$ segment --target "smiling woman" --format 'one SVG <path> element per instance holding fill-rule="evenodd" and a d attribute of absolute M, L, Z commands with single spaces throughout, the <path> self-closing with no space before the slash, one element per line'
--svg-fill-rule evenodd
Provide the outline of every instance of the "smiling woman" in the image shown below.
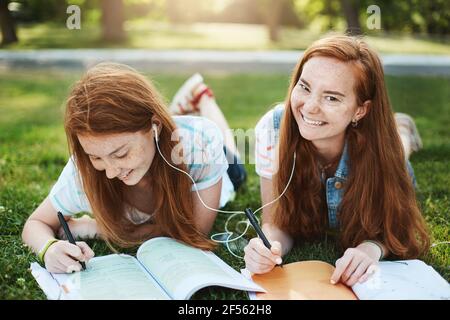
<path fill-rule="evenodd" d="M 261 178 L 261 192 L 263 204 L 268 203 L 277 194 L 281 194 L 291 174 L 291 165 L 295 166 L 296 173 L 283 198 L 263 212 L 263 229 L 273 243 L 272 250 L 265 248 L 257 238 L 251 240 L 246 249 L 246 265 L 252 272 L 263 273 L 270 271 L 281 257 L 291 249 L 294 239 L 308 240 L 320 238 L 326 234 L 337 235 L 341 247 L 346 252 L 336 263 L 336 270 L 330 279 L 332 283 L 343 281 L 349 286 L 366 279 L 377 262 L 385 257 L 414 258 L 427 251 L 430 245 L 426 225 L 416 202 L 414 173 L 408 159 L 410 152 L 419 150 L 421 144 L 413 120 L 405 114 L 393 114 L 387 94 L 381 61 L 362 39 L 346 36 L 332 36 L 313 43 L 305 52 L 294 71 L 285 104 L 279 105 L 262 117 L 256 128 L 256 169 Z M 293 154 L 298 155 L 293 165 Z"/>
<path fill-rule="evenodd" d="M 152 84 L 136 71 L 124 65 L 103 63 L 92 68 L 74 86 L 66 102 L 65 127 L 71 157 L 49 195 L 27 220 L 23 230 L 23 240 L 38 253 L 46 267 L 53 272 L 68 272 L 81 269 L 78 261 L 85 261 L 93 257 L 93 252 L 85 242 L 78 242 L 78 246 L 53 238 L 59 227 L 56 212 L 64 213 L 75 236 L 90 237 L 99 236 L 109 242 L 125 247 L 137 245 L 150 238 L 164 235 L 203 249 L 212 249 L 213 243 L 206 238 L 216 217 L 215 210 L 229 200 L 238 184 L 234 178 L 229 176 L 228 163 L 225 156 L 222 132 L 214 122 L 203 117 L 181 116 L 172 116 Z M 194 100 L 198 102 L 197 110 L 203 107 L 217 108 L 211 93 L 198 75 L 181 88 L 176 101 L 180 105 L 189 102 L 198 88 L 203 88 Z M 73 215 L 80 212 L 91 212 L 96 219 L 72 219 Z M 189 172 L 195 184 L 185 175 L 173 168 Z M 208 207 L 204 206 L 197 195 L 196 191 Z M 164 162 L 170 158 L 170 166 Z"/>

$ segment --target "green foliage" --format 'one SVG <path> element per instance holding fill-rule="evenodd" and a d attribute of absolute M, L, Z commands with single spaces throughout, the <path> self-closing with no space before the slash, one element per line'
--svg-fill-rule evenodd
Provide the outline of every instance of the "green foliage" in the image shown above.
<path fill-rule="evenodd" d="M 418 0 L 401 1 L 379 0 L 374 1 L 370 0 L 364 0 L 360 2 L 360 13 L 364 21 L 367 16 L 366 10 L 368 6 L 374 4 L 379 6 L 381 11 L 381 27 L 383 31 L 394 31 L 410 33 L 418 33 L 434 35 L 450 35 L 450 2 L 445 0 L 430 0 L 426 1 Z M 365 28 L 365 23 L 361 24 Z"/>
<path fill-rule="evenodd" d="M 344 27 L 344 18 L 343 18 L 340 0 L 294 0 L 294 9 L 297 14 L 307 25 L 315 30 L 320 31 L 343 29 Z"/>
<path fill-rule="evenodd" d="M 381 26 L 382 32 L 390 32 L 394 31 L 398 32 L 441 35 L 448 35 L 450 32 L 450 2 L 445 0 L 431 0 L 427 1 L 417 0 L 402 1 L 380 0 L 359 0 L 354 2 L 359 13 L 362 30 L 372 33 L 373 31 L 367 29 L 366 22 L 371 13 L 367 13 L 367 8 L 372 5 L 376 5 L 380 8 L 381 14 Z M 294 0 L 296 13 L 305 20 L 309 25 L 322 31 L 332 29 L 343 30 L 345 21 L 342 6 L 342 1 L 338 0 Z"/>
<path fill-rule="evenodd" d="M 21 4 L 20 9 L 17 13 L 17 19 L 20 21 L 31 22 L 54 21 L 65 21 L 66 17 L 66 10 L 69 4 L 79 4 L 77 3 L 71 3 L 74 1 L 60 0 L 20 0 L 16 2 L 18 2 Z"/>

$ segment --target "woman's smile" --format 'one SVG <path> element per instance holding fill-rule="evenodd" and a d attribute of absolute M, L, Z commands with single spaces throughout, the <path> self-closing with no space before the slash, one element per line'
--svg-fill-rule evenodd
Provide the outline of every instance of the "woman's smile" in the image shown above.
<path fill-rule="evenodd" d="M 121 180 L 127 180 L 132 172 L 133 172 L 134 169 L 132 169 L 128 171 L 124 174 L 118 177 Z"/>
<path fill-rule="evenodd" d="M 310 118 L 307 117 L 300 112 L 301 117 L 305 124 L 306 124 L 309 126 L 316 127 L 320 127 L 328 124 L 328 122 L 317 120 Z"/>

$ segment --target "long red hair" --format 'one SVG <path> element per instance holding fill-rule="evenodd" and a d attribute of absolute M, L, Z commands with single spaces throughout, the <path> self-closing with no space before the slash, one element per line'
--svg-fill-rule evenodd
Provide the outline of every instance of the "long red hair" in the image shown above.
<path fill-rule="evenodd" d="M 156 235 L 163 235 L 177 239 L 196 247 L 209 250 L 214 246 L 195 226 L 193 215 L 193 204 L 191 196 L 191 181 L 184 175 L 169 167 L 160 156 L 156 155 L 149 170 L 152 177 L 153 189 L 152 199 L 156 199 L 153 231 L 139 237 L 135 236 L 137 229 L 143 227 L 134 225 L 125 215 L 123 183 L 116 178 L 108 179 L 105 173 L 95 169 L 80 143 L 76 135 L 100 135 L 151 130 L 152 116 L 156 115 L 160 120 L 162 127 L 159 137 L 161 153 L 169 160 L 172 150 L 178 142 L 170 139 L 176 127 L 158 92 L 148 80 L 133 69 L 124 65 L 109 63 L 102 63 L 89 70 L 74 86 L 67 100 L 65 115 L 65 126 L 70 152 L 74 157 L 84 189 L 100 230 L 107 241 L 125 247 L 137 245 Z M 186 171 L 185 164 L 180 164 L 176 167 Z"/>
<path fill-rule="evenodd" d="M 425 252 L 429 246 L 429 238 L 425 222 L 418 207 L 413 184 L 406 167 L 404 154 L 385 85 L 382 64 L 376 53 L 359 38 L 347 36 L 331 36 L 317 41 L 308 48 L 294 70 L 285 103 L 285 111 L 281 122 L 278 161 L 286 165 L 281 166 L 273 179 L 275 194 L 280 194 L 285 187 L 290 175 L 294 151 L 297 155 L 296 170 L 292 182 L 283 198 L 274 205 L 273 223 L 293 236 L 308 239 L 318 238 L 327 231 L 327 208 L 316 159 L 316 150 L 313 144 L 301 136 L 291 110 L 290 97 L 306 62 L 313 57 L 320 56 L 333 58 L 352 65 L 356 80 L 355 90 L 358 106 L 371 99 L 371 106 L 356 128 L 349 125 L 346 134 L 348 148 L 350 173 L 344 186 L 344 196 L 338 209 L 339 233 L 340 243 L 343 248 L 353 247 L 368 239 L 377 240 L 383 243 L 395 258 L 413 258 Z"/>

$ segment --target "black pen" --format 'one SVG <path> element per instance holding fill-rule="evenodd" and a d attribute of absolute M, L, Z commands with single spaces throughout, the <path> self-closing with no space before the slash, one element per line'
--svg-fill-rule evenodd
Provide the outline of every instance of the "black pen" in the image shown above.
<path fill-rule="evenodd" d="M 76 245 L 76 243 L 74 239 L 67 223 L 64 217 L 61 212 L 58 211 L 58 216 L 60 223 L 69 242 L 70 243 Z M 79 261 L 84 271 L 85 269 L 86 271 L 86 266 L 84 262 L 80 261 Z"/>
<path fill-rule="evenodd" d="M 251 223 L 259 237 L 263 242 L 266 247 L 270 250 L 271 249 L 271 245 L 259 225 L 254 215 L 254 214 L 250 208 L 246 208 L 245 211 L 244 211 L 250 223 Z M 282 267 L 282 265 L 284 264 L 281 263 L 276 265 Z"/>

